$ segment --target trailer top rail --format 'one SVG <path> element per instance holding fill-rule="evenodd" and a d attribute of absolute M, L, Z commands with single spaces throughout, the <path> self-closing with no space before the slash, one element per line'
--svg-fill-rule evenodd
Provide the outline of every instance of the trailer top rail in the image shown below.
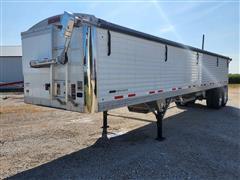
<path fill-rule="evenodd" d="M 164 44 L 176 47 L 190 50 L 205 54 L 211 55 L 229 60 L 229 61 L 233 60 L 230 57 L 215 53 L 204 50 L 194 47 L 180 43 L 162 38 L 135 30 L 112 23 L 111 23 L 99 18 L 97 18 L 93 15 L 78 13 L 73 13 L 74 15 L 79 17 L 81 22 L 92 24 L 98 27 L 99 27 L 113 31 L 122 33 L 141 38 L 157 42 L 164 43 Z M 35 25 L 31 27 L 28 31 L 34 30 L 47 25 L 56 23 L 60 22 L 60 17 L 64 14 L 58 14 L 60 15 L 53 16 L 49 18 L 47 18 L 41 21 Z"/>

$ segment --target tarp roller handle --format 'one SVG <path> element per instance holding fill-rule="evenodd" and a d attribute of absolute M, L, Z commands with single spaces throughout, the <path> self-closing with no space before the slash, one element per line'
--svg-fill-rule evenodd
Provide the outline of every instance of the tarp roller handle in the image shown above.
<path fill-rule="evenodd" d="M 111 34 L 109 30 L 108 31 L 108 56 L 112 55 L 111 54 Z"/>

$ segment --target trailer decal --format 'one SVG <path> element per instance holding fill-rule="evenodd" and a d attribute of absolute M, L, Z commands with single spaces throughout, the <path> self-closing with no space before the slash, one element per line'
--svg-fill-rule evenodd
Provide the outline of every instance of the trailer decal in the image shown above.
<path fill-rule="evenodd" d="M 116 90 L 110 90 L 109 93 L 116 93 Z"/>

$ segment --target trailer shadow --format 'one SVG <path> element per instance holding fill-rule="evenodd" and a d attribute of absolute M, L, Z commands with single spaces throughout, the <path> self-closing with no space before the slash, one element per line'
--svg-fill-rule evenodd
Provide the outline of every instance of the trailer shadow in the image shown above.
<path fill-rule="evenodd" d="M 186 107 L 187 111 L 169 117 L 164 120 L 164 134 L 167 139 L 161 142 L 155 140 L 156 131 L 155 122 L 148 120 L 150 124 L 131 131 L 123 135 L 106 140 L 100 138 L 91 146 L 34 168 L 17 174 L 8 179 L 133 179 L 157 179 L 162 178 L 167 179 L 172 178 L 176 179 L 189 178 L 198 178 L 202 179 L 207 178 L 236 179 L 240 176 L 239 161 L 239 120 L 238 114 L 240 110 L 234 107 L 225 107 L 222 111 L 218 111 L 206 109 L 200 106 L 199 108 Z"/>

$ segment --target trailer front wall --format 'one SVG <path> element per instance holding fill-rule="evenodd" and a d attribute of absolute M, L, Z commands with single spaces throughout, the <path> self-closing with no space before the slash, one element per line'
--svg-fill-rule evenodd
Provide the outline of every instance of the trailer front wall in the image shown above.
<path fill-rule="evenodd" d="M 159 99 L 161 94 L 172 93 L 172 95 L 179 95 L 185 92 L 194 92 L 209 88 L 213 88 L 218 86 L 222 86 L 227 83 L 227 78 L 226 80 L 228 70 L 227 63 L 228 60 L 222 58 L 218 58 L 218 65 L 217 62 L 217 57 L 212 56 L 199 53 L 186 49 L 167 45 L 167 60 L 166 57 L 166 49 L 165 44 L 147 40 L 121 33 L 111 31 L 111 53 L 108 57 L 108 30 L 97 28 L 97 52 L 98 56 L 97 63 L 97 73 L 98 101 L 100 106 L 99 111 L 108 108 L 114 108 L 116 101 L 121 105 L 120 101 L 126 101 L 122 105 L 128 105 L 136 99 L 140 102 L 139 97 L 144 102 L 152 100 L 151 96 L 154 96 Z M 187 89 L 187 91 L 182 90 Z"/>

